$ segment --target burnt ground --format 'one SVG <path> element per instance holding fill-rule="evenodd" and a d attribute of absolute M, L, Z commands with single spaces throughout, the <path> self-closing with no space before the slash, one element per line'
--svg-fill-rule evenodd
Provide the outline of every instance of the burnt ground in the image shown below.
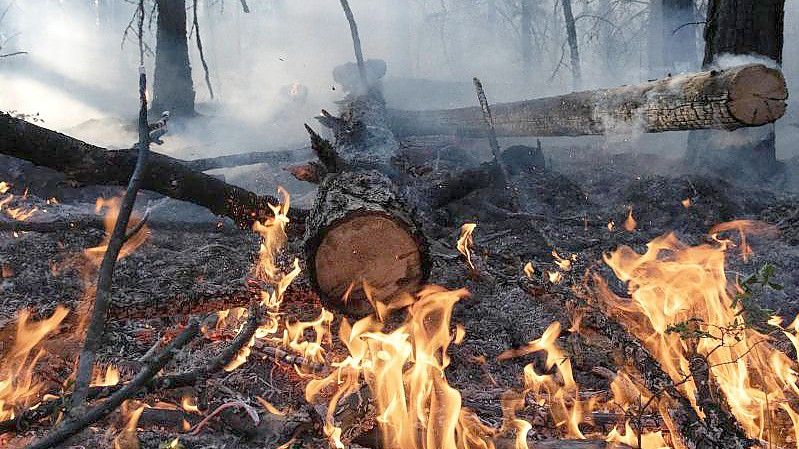
<path fill-rule="evenodd" d="M 745 263 L 732 251 L 728 263 L 728 275 L 749 274 L 768 262 L 776 267 L 775 281 L 785 285 L 785 290 L 765 292 L 756 299 L 790 320 L 798 313 L 799 267 L 799 200 L 780 186 L 754 186 L 681 171 L 678 162 L 649 154 L 608 154 L 589 148 L 544 148 L 548 161 L 548 168 L 524 173 L 513 182 L 528 206 L 527 215 L 509 214 L 500 207 L 507 193 L 486 189 L 471 194 L 431 214 L 426 227 L 432 238 L 433 267 L 430 282 L 452 288 L 466 287 L 472 294 L 456 306 L 454 321 L 466 327 L 464 343 L 451 346 L 452 363 L 447 372 L 449 382 L 461 391 L 465 405 L 475 409 L 484 421 L 497 424 L 501 415 L 500 393 L 521 384 L 522 367 L 535 357 L 496 362 L 498 354 L 537 338 L 552 321 L 559 320 L 568 328 L 569 314 L 556 298 L 570 298 L 588 269 L 598 270 L 623 291 L 600 262 L 602 253 L 626 244 L 640 252 L 653 237 L 672 231 L 689 244 L 703 243 L 712 224 L 735 219 L 759 219 L 779 226 L 783 233 L 776 237 L 750 237 L 755 255 Z M 234 230 L 229 223 L 192 206 L 143 194 L 138 204 L 151 206 L 153 223 L 175 220 L 197 224 L 182 230 L 155 226 L 143 246 L 117 264 L 114 297 L 118 304 L 141 304 L 185 294 L 213 291 L 243 284 L 256 256 L 259 241 L 252 233 Z M 0 264 L 5 268 L 0 283 L 0 327 L 4 328 L 3 350 L 10 344 L 15 314 L 24 307 L 46 317 L 58 303 L 76 310 L 84 291 L 79 268 L 85 264 L 80 252 L 102 241 L 102 230 L 81 227 L 55 232 L 0 232 Z M 178 404 L 185 393 L 196 397 L 205 413 L 223 403 L 239 398 L 258 408 L 255 396 L 263 397 L 279 408 L 314 415 L 303 399 L 303 381 L 292 368 L 254 355 L 250 363 L 193 389 L 169 391 L 148 397 L 146 401 Z M 286 441 L 298 424 L 265 420 L 255 428 L 243 413 L 226 410 L 196 437 L 180 434 L 181 412 L 145 413 L 140 424 L 141 448 L 154 448 L 176 436 L 188 448 L 271 447 Z M 29 197 L 18 204 L 37 203 L 48 211 L 33 220 L 91 213 L 95 196 L 114 194 L 119 189 L 69 186 L 54 173 L 4 158 L 0 178 L 14 182 L 16 195 L 29 186 Z M 119 366 L 125 380 L 140 366 L 136 361 L 162 336 L 174 334 L 189 318 L 176 313 L 154 313 L 142 319 L 111 321 L 100 361 Z M 68 376 L 80 343 L 71 336 L 75 313 L 62 326 L 60 335 L 44 344 L 50 353 L 36 367 L 49 393 L 58 394 Z M 296 204 L 307 207 L 314 196 L 311 188 L 288 178 L 279 168 L 260 165 L 224 171 L 227 180 L 263 193 L 273 191 L 277 183 L 287 184 Z M 586 392 L 608 390 L 607 381 L 590 373 L 594 366 L 614 367 L 612 352 L 579 344 L 565 335 L 559 342 L 572 355 L 578 381 Z M 217 353 L 236 328 L 224 327 L 191 344 L 167 367 L 166 372 L 187 371 Z M 475 233 L 476 271 L 470 271 L 454 247 L 460 225 L 468 221 L 478 223 Z M 316 318 L 321 306 L 310 294 L 290 295 L 283 307 L 288 320 Z M 108 447 L 121 418 L 117 413 L 73 442 L 88 447 Z M 487 158 L 489 151 L 484 141 L 469 142 L 472 158 L 441 158 L 437 170 L 458 170 Z M 551 253 L 553 249 L 566 258 L 576 254 L 574 266 L 556 286 L 547 281 L 545 271 L 557 271 Z M 538 423 L 532 432 L 539 438 L 557 438 L 557 431 L 531 407 L 522 414 Z M 442 138 L 403 142 L 408 147 L 430 147 L 445 155 L 455 144 Z M 44 424 L 9 440 L 11 447 L 21 445 L 47 429 Z M 285 264 L 299 251 L 299 240 L 293 239 L 281 259 Z M 630 207 L 639 226 L 629 233 L 622 227 Z M 530 261 L 536 269 L 533 281 L 526 281 L 521 268 Z M 335 340 L 327 360 L 342 358 L 341 346 Z M 60 205 L 43 205 L 41 198 L 59 197 Z M 308 287 L 302 275 L 295 283 L 300 291 Z M 193 424 L 200 420 L 197 414 L 186 415 Z M 690 197 L 688 209 L 680 202 Z"/>

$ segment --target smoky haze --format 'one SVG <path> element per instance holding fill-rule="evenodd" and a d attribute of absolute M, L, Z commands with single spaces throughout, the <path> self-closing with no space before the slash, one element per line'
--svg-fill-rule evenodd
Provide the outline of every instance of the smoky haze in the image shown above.
<path fill-rule="evenodd" d="M 338 0 L 249 0 L 250 13 L 244 13 L 238 0 L 198 0 L 200 30 L 216 98 L 210 98 L 192 33 L 190 37 L 190 55 L 198 111 L 214 120 L 174 129 L 175 136 L 158 150 L 186 158 L 307 145 L 302 122 L 308 122 L 322 108 L 335 110 L 335 102 L 344 95 L 332 79 L 332 68 L 354 58 L 348 27 Z M 573 83 L 563 14 L 558 0 L 531 1 L 531 44 L 528 64 L 523 63 L 518 0 L 351 0 L 367 57 L 387 60 L 386 97 L 391 107 L 413 109 L 441 108 L 476 104 L 471 77 L 481 77 L 491 102 L 510 101 L 558 94 L 572 90 Z M 40 115 L 46 126 L 104 146 L 115 147 L 129 146 L 136 138 L 130 126 L 137 110 L 136 88 L 138 53 L 135 32 L 127 29 L 136 5 L 120 0 L 0 0 L 0 13 L 8 9 L 0 25 L 0 54 L 24 50 L 27 54 L 0 59 L 0 109 Z M 646 4 L 608 0 L 573 0 L 583 76 L 582 88 L 607 87 L 640 82 L 682 69 L 692 70 L 699 66 L 703 47 L 700 25 L 686 24 L 678 33 L 689 33 L 697 45 L 679 58 L 694 63 L 668 68 L 653 59 Z M 667 152 L 676 156 L 684 151 L 685 132 L 654 136 L 611 136 L 601 139 L 608 151 Z M 791 87 L 799 74 L 797 1 L 787 1 L 783 69 Z M 778 125 L 778 157 L 791 157 L 797 152 L 790 143 L 799 129 L 794 105 Z M 150 1 L 144 39 L 149 49 L 155 50 L 155 19 L 150 20 Z M 307 89 L 307 99 L 301 102 L 287 93 L 295 82 Z M 545 144 L 569 147 L 591 139 L 546 139 Z M 152 76 L 154 55 L 148 53 L 145 64 Z M 191 1 L 187 1 L 189 24 L 192 20 Z"/>

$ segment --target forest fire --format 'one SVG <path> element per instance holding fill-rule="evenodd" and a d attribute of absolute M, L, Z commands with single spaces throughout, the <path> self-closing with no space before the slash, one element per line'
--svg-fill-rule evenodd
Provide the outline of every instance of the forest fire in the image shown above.
<path fill-rule="evenodd" d="M 82 448 L 148 449 L 209 447 L 318 449 L 799 449 L 799 195 L 799 157 L 794 157 L 796 58 L 783 58 L 782 46 L 796 44 L 783 0 L 615 1 L 532 0 L 405 2 L 374 0 L 352 9 L 349 2 L 209 2 L 178 0 L 61 2 L 0 0 L 0 82 L 13 94 L 0 99 L 0 377 L 0 446 L 17 449 Z M 338 29 L 350 31 L 347 39 L 334 39 Z"/>

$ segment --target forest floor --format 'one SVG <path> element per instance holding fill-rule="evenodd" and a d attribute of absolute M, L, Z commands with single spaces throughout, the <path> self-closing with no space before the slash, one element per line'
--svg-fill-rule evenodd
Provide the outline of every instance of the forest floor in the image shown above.
<path fill-rule="evenodd" d="M 751 236 L 749 242 L 755 253 L 745 261 L 731 248 L 726 268 L 729 279 L 755 272 L 766 263 L 775 266 L 775 280 L 786 288 L 757 296 L 760 304 L 791 321 L 799 309 L 799 198 L 778 188 L 736 184 L 713 177 L 680 172 L 678 162 L 649 154 L 610 154 L 591 148 L 544 148 L 550 166 L 546 170 L 523 174 L 515 181 L 527 203 L 528 216 L 509 215 L 496 208 L 492 190 L 477 191 L 443 209 L 427 227 L 432 240 L 433 267 L 429 282 L 452 289 L 464 287 L 472 294 L 456 305 L 453 321 L 464 326 L 467 335 L 461 344 L 450 346 L 451 363 L 446 372 L 449 381 L 484 422 L 498 427 L 502 417 L 501 393 L 522 384 L 522 369 L 532 356 L 497 362 L 497 355 L 539 337 L 554 320 L 569 326 L 570 315 L 553 297 L 570 298 L 581 285 L 588 269 L 605 276 L 612 288 L 624 292 L 623 285 L 602 262 L 602 254 L 625 244 L 640 253 L 654 237 L 670 232 L 691 246 L 711 241 L 707 234 L 712 225 L 736 219 L 762 220 L 781 228 L 778 236 Z M 114 299 L 119 304 L 138 304 L 182 294 L 188 295 L 244 283 L 257 257 L 258 237 L 249 231 L 240 231 L 192 206 L 144 193 L 138 204 L 152 206 L 151 222 L 178 218 L 212 226 L 187 230 L 152 227 L 144 244 L 119 262 L 114 281 Z M 139 424 L 141 448 L 155 448 L 177 437 L 188 448 L 276 447 L 290 437 L 296 423 L 265 421 L 256 427 L 242 410 L 228 409 L 195 436 L 182 433 L 181 420 L 197 423 L 203 414 L 231 400 L 241 400 L 258 409 L 257 395 L 281 410 L 303 410 L 305 380 L 291 367 L 255 354 L 248 363 L 199 387 L 159 392 L 144 399 L 152 406 L 159 402 L 179 405 L 184 394 L 199 399 L 202 412 L 145 413 Z M 80 270 L 87 265 L 82 251 L 103 241 L 102 229 L 82 228 L 48 232 L 0 232 L 0 327 L 4 331 L 3 346 L 10 344 L 15 315 L 25 307 L 41 318 L 49 315 L 58 304 L 76 310 L 86 290 Z M 45 210 L 30 218 L 39 221 L 93 213 L 95 197 L 119 192 L 115 188 L 71 187 L 49 173 L 6 158 L 0 162 L 0 179 L 14 182 L 14 207 L 36 205 Z M 169 312 L 138 319 L 110 321 L 99 362 L 118 366 L 124 381 L 137 370 L 137 360 L 162 336 L 175 332 L 189 317 Z M 68 376 L 81 343 L 70 336 L 74 313 L 63 324 L 60 338 L 49 338 L 35 373 L 45 384 L 42 393 L 58 394 Z M 591 372 L 600 365 L 615 371 L 616 361 L 607 347 L 582 345 L 565 335 L 558 341 L 571 357 L 576 379 L 586 394 L 608 392 L 608 380 Z M 273 191 L 278 183 L 287 184 L 295 205 L 308 206 L 314 190 L 291 179 L 279 168 L 260 164 L 225 173 L 229 182 L 248 184 L 259 192 Z M 188 346 L 164 371 L 168 373 L 189 370 L 219 351 L 236 330 L 234 326 L 220 326 L 218 331 Z M 282 310 L 285 320 L 316 319 L 321 309 L 302 274 L 293 284 L 304 295 L 288 295 Z M 108 447 L 122 424 L 118 412 L 70 443 L 86 447 Z M 562 436 L 535 404 L 530 404 L 519 414 L 535 424 L 531 433 L 536 439 L 556 439 Z M 469 269 L 455 246 L 461 224 L 475 222 L 475 271 Z M 20 446 L 47 431 L 47 422 L 7 440 L 9 447 Z M 327 360 L 341 360 L 346 354 L 336 336 L 340 318 L 335 319 Z M 453 144 L 440 138 L 405 141 L 406 146 L 448 147 Z M 281 259 L 285 267 L 299 253 L 299 239 L 292 237 Z M 556 264 L 551 251 L 574 261 L 570 271 L 562 271 Z M 488 157 L 487 144 L 475 141 L 480 150 L 474 161 Z M 529 261 L 536 270 L 531 280 L 525 277 L 522 267 Z M 320 429 L 307 444 L 325 447 Z M 631 231 L 623 227 L 630 211 L 638 225 Z M 560 272 L 562 280 L 556 284 L 548 281 L 548 272 Z M 586 434 L 606 434 L 609 429 L 585 427 Z M 49 197 L 58 197 L 59 204 L 45 204 Z M 443 162 L 440 170 L 454 169 Z"/>

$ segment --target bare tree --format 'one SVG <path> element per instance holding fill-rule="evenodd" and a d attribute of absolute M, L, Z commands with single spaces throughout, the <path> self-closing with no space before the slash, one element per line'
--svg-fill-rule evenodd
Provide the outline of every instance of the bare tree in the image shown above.
<path fill-rule="evenodd" d="M 157 10 L 157 34 L 156 61 L 154 79 L 154 93 L 152 107 L 155 112 L 168 111 L 174 116 L 193 116 L 195 112 L 194 104 L 195 98 L 195 93 L 193 85 L 188 50 L 186 0 L 156 0 Z"/>
<path fill-rule="evenodd" d="M 573 87 L 575 91 L 580 90 L 582 85 L 582 80 L 581 67 L 578 44 L 576 28 L 574 15 L 572 9 L 572 4 L 571 0 L 561 0 L 562 7 L 566 26 L 568 44 L 570 51 L 570 59 L 573 82 Z"/>

